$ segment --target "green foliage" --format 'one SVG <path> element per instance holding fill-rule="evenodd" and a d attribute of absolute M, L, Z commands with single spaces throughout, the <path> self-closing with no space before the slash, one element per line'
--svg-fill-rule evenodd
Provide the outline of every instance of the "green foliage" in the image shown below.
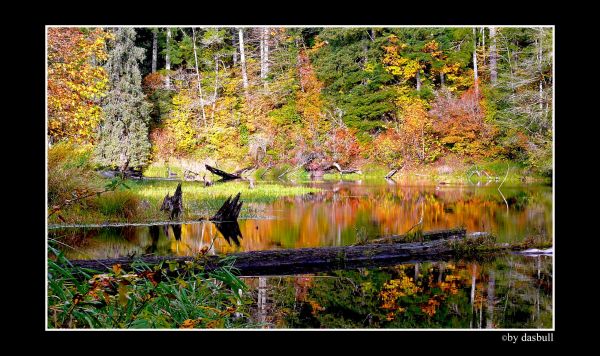
<path fill-rule="evenodd" d="M 170 264 L 152 267 L 136 261 L 131 271 L 123 271 L 119 265 L 112 266 L 112 272 L 104 273 L 73 267 L 67 259 L 56 249 L 49 247 L 51 253 L 56 257 L 48 261 L 48 327 L 52 329 L 57 328 L 210 328 L 254 327 L 254 323 L 249 323 L 245 309 L 248 302 L 246 294 L 239 295 L 238 290 L 248 290 L 243 281 L 234 275 L 231 262 L 211 272 L 204 272 L 200 264 L 193 263 L 174 267 L 179 271 L 177 276 L 171 276 L 172 269 Z"/>
<path fill-rule="evenodd" d="M 140 201 L 136 194 L 128 190 L 122 190 L 118 191 L 113 191 L 99 196 L 92 200 L 91 203 L 98 211 L 106 216 L 127 220 L 136 216 Z"/>
<path fill-rule="evenodd" d="M 100 138 L 96 150 L 96 159 L 100 164 L 124 170 L 129 167 L 143 167 L 148 163 L 150 144 L 148 137 L 148 130 L 150 106 L 146 101 L 141 86 L 141 75 L 138 64 L 143 60 L 144 50 L 134 46 L 135 32 L 134 28 L 116 28 L 115 33 L 115 39 L 109 52 L 109 58 L 106 65 L 110 88 L 103 108 L 105 115 L 103 122 L 100 127 Z"/>
<path fill-rule="evenodd" d="M 297 110 L 295 102 L 291 102 L 287 103 L 280 108 L 270 111 L 269 115 L 275 124 L 283 126 L 293 124 L 298 124 L 301 122 L 301 118 Z"/>

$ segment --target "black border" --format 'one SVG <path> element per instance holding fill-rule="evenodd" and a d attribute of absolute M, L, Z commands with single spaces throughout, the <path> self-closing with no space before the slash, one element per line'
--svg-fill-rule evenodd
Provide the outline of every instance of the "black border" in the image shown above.
<path fill-rule="evenodd" d="M 67 13 L 65 4 L 51 12 L 40 7 L 20 12 L 10 34 L 12 53 L 8 71 L 15 77 L 9 84 L 19 100 L 4 103 L 12 109 L 6 120 L 19 126 L 4 130 L 4 136 L 13 140 L 7 151 L 29 183 L 26 189 L 11 186 L 11 191 L 17 194 L 17 211 L 26 213 L 14 214 L 23 222 L 17 222 L 15 231 L 28 251 L 27 273 L 23 271 L 23 256 L 13 256 L 20 265 L 18 286 L 26 285 L 27 291 L 10 291 L 9 297 L 15 305 L 15 323 L 9 326 L 29 336 L 41 337 L 60 348 L 71 349 L 70 342 L 80 341 L 92 348 L 102 339 L 108 350 L 120 349 L 112 341 L 120 341 L 140 349 L 149 346 L 153 349 L 163 341 L 166 347 L 180 353 L 181 339 L 194 340 L 190 345 L 201 351 L 218 337 L 224 341 L 236 339 L 235 343 L 217 343 L 223 351 L 277 349 L 285 352 L 287 348 L 280 349 L 269 344 L 243 341 L 298 341 L 301 337 L 309 342 L 291 344 L 296 349 L 317 349 L 324 345 L 333 347 L 339 352 L 357 350 L 358 345 L 366 347 L 372 353 L 384 348 L 400 352 L 413 345 L 422 350 L 460 350 L 478 352 L 470 346 L 473 342 L 496 347 L 515 348 L 501 340 L 502 331 L 330 331 L 298 331 L 154 332 L 147 336 L 145 332 L 45 331 L 45 243 L 41 236 L 45 236 L 45 179 L 45 25 L 74 24 L 89 25 L 148 24 L 188 24 L 192 23 L 250 25 L 262 24 L 317 25 L 323 24 L 336 25 L 409 25 L 424 24 L 467 25 L 476 24 L 555 25 L 555 148 L 555 203 L 556 269 L 555 320 L 554 343 L 563 343 L 575 340 L 574 333 L 580 324 L 568 310 L 577 303 L 569 298 L 585 298 L 567 292 L 575 283 L 573 273 L 568 271 L 575 241 L 567 241 L 567 236 L 575 233 L 567 220 L 560 218 L 575 202 L 565 202 L 567 198 L 575 199 L 568 190 L 572 169 L 579 163 L 572 153 L 566 151 L 567 147 L 579 146 L 574 141 L 580 128 L 570 118 L 583 118 L 571 112 L 575 102 L 569 103 L 569 95 L 577 95 L 581 78 L 569 75 L 570 68 L 580 68 L 583 59 L 572 55 L 584 50 L 573 40 L 582 34 L 563 20 L 566 15 L 540 13 L 538 5 L 519 4 L 518 11 L 498 2 L 495 9 L 476 8 L 477 14 L 467 14 L 461 9 L 471 4 L 421 5 L 418 9 L 402 8 L 396 9 L 384 4 L 342 5 L 328 9 L 323 6 L 301 2 L 276 5 L 245 4 L 253 10 L 241 9 L 232 16 L 231 11 L 238 5 L 224 4 L 220 10 L 210 9 L 204 4 L 196 12 L 190 3 L 170 4 L 168 11 L 146 2 L 126 10 L 124 4 L 118 4 L 118 10 L 107 11 L 115 4 L 97 4 L 97 9 L 74 14 Z M 260 6 L 269 6 L 277 15 L 257 13 Z M 548 343 L 528 343 L 536 349 L 553 344 Z M 343 9 L 356 9 L 353 13 L 342 14 Z M 92 5 L 78 3 L 78 9 Z M 139 12 L 143 6 L 150 12 Z M 32 10 L 42 16 L 36 18 Z M 10 251 L 20 251 L 14 246 Z M 516 343 L 520 348 L 526 344 Z M 516 335 L 524 332 L 509 332 Z"/>

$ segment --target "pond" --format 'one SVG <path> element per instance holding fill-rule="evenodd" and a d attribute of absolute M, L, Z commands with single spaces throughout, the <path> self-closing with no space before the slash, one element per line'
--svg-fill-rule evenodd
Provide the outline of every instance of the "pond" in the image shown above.
<path fill-rule="evenodd" d="M 385 328 L 412 329 L 416 328 L 495 329 L 529 328 L 538 329 L 552 328 L 552 257 L 507 255 L 485 262 L 435 262 L 353 270 L 343 270 L 308 275 L 248 277 L 244 278 L 254 301 L 249 319 L 265 328 Z"/>
<path fill-rule="evenodd" d="M 71 259 L 110 258 L 135 254 L 182 255 L 196 254 L 205 246 L 211 248 L 210 253 L 227 253 L 244 251 L 291 248 L 350 245 L 362 240 L 406 232 L 421 221 L 424 231 L 464 226 L 468 232 L 487 231 L 496 235 L 499 242 L 517 242 L 534 235 L 552 239 L 552 191 L 550 186 L 528 186 L 502 187 L 501 194 L 496 186 L 450 185 L 403 185 L 384 183 L 365 183 L 353 181 L 303 183 L 323 190 L 302 196 L 284 197 L 269 203 L 246 203 L 242 208 L 242 218 L 249 209 L 259 217 L 238 219 L 240 236 L 226 239 L 213 223 L 207 221 L 172 225 L 106 227 L 51 229 L 48 236 L 63 241 L 77 250 L 65 248 L 65 255 Z"/>
<path fill-rule="evenodd" d="M 168 255 L 193 255 L 208 247 L 210 254 L 246 251 L 346 245 L 391 234 L 403 234 L 418 225 L 425 231 L 463 226 L 468 232 L 483 231 L 493 232 L 499 242 L 518 242 L 533 237 L 552 241 L 552 187 L 539 185 L 503 186 L 499 192 L 497 182 L 486 186 L 468 185 L 397 184 L 392 182 L 322 181 L 297 184 L 320 188 L 320 192 L 299 196 L 283 197 L 271 202 L 245 203 L 238 224 L 228 228 L 205 221 L 177 224 L 49 229 L 49 237 L 69 246 L 62 248 L 68 259 L 92 259 L 149 254 Z M 552 256 L 532 257 L 505 255 L 491 261 L 481 262 L 449 261 L 319 273 L 310 275 L 245 277 L 254 301 L 252 318 L 265 327 L 326 328 L 552 328 Z"/>

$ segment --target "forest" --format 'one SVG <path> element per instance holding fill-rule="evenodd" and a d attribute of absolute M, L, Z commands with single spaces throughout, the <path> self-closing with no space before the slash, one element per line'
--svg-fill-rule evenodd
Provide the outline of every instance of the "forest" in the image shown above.
<path fill-rule="evenodd" d="M 48 28 L 48 144 L 74 144 L 90 151 L 95 165 L 123 170 L 132 169 L 164 174 L 165 165 L 178 172 L 195 166 L 196 162 L 214 162 L 234 170 L 247 166 L 268 167 L 299 165 L 306 171 L 318 170 L 335 161 L 344 168 L 405 167 L 406 171 L 434 166 L 466 169 L 480 162 L 511 161 L 529 176 L 552 176 L 552 28 L 404 28 L 283 28 L 267 27 L 245 28 L 78 28 Z"/>
<path fill-rule="evenodd" d="M 554 32 L 553 26 L 413 27 L 299 27 L 252 26 L 248 27 L 46 26 L 47 218 L 47 328 L 156 329 L 189 328 L 552 328 L 553 164 Z"/>

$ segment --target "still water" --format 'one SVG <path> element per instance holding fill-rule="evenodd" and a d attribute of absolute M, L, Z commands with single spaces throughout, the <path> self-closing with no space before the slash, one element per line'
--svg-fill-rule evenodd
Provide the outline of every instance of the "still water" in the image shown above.
<path fill-rule="evenodd" d="M 254 300 L 249 319 L 262 328 L 448 328 L 459 329 L 530 328 L 539 329 L 552 328 L 552 256 L 528 256 L 506 255 L 487 262 L 439 262 L 331 272 L 308 275 L 251 277 L 244 279 Z"/>
<path fill-rule="evenodd" d="M 226 253 L 257 250 L 349 245 L 358 241 L 393 234 L 402 234 L 421 222 L 424 231 L 462 226 L 469 232 L 487 231 L 495 234 L 499 242 L 517 242 L 529 237 L 552 238 L 552 191 L 550 186 L 534 186 L 502 187 L 501 193 L 495 186 L 441 185 L 403 185 L 383 183 L 342 182 L 306 183 L 311 186 L 321 188 L 321 192 L 300 196 L 281 198 L 271 203 L 245 203 L 239 221 L 239 234 L 236 226 L 223 239 L 223 233 L 210 221 L 174 225 L 52 229 L 48 232 L 50 236 L 76 248 L 63 250 L 67 257 L 73 259 L 111 258 L 135 254 L 182 255 L 196 254 L 204 247 L 210 247 L 210 253 Z M 249 210 L 258 217 L 248 217 Z"/>
<path fill-rule="evenodd" d="M 207 221 L 181 224 L 91 228 L 68 228 L 50 229 L 49 237 L 69 246 L 62 249 L 68 259 L 94 259 L 147 254 L 170 255 L 194 255 L 207 246 L 210 254 L 273 249 L 349 245 L 362 240 L 406 232 L 419 223 L 425 231 L 464 226 L 468 232 L 487 231 L 496 235 L 499 242 L 517 242 L 529 238 L 552 240 L 552 187 L 531 185 L 508 187 L 461 185 L 408 185 L 342 181 L 305 183 L 323 191 L 302 196 L 284 197 L 269 203 L 245 203 L 237 225 L 219 226 Z M 486 261 L 451 261 L 325 272 L 307 275 L 244 277 L 253 303 L 250 307 L 249 321 L 262 328 L 552 328 L 552 301 L 553 268 L 551 255 L 533 257 L 508 254 Z"/>

